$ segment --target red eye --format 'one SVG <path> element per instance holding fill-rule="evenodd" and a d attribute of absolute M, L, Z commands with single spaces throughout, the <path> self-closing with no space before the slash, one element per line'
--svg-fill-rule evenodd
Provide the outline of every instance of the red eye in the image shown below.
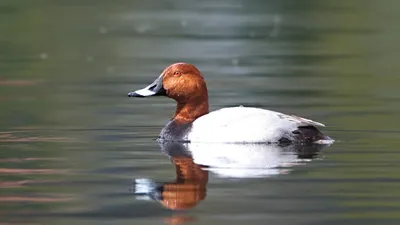
<path fill-rule="evenodd" d="M 174 74 L 176 76 L 181 76 L 181 72 L 177 71 L 175 71 Z"/>

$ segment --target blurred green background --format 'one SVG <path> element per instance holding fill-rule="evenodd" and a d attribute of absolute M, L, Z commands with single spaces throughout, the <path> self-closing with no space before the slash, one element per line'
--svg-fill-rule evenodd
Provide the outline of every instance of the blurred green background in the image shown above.
<path fill-rule="evenodd" d="M 399 0 L 349 0 L 327 1 L 313 0 L 227 0 L 223 1 L 165 0 L 143 1 L 121 0 L 112 1 L 92 0 L 1 0 L 0 5 L 0 224 L 112 224 L 173 224 L 189 222 L 201 224 L 263 224 L 267 223 L 292 224 L 398 224 L 400 220 L 399 121 L 400 105 L 399 62 L 400 53 Z M 239 105 L 261 107 L 314 119 L 327 125 L 325 132 L 338 141 L 324 151 L 319 159 L 297 168 L 289 174 L 257 179 L 228 179 L 210 175 L 206 200 L 193 209 L 179 213 L 162 208 L 157 202 L 136 200 L 129 190 L 132 178 L 144 177 L 160 181 L 174 180 L 175 170 L 168 157 L 162 154 L 154 139 L 175 110 L 174 101 L 165 98 L 127 99 L 128 92 L 145 86 L 155 79 L 166 66 L 179 60 L 194 64 L 201 70 L 208 84 L 211 109 Z"/>

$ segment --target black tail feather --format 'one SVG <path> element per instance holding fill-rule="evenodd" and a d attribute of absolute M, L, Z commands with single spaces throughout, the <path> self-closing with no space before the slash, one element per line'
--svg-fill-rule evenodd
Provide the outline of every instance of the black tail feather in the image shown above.
<path fill-rule="evenodd" d="M 292 133 L 295 134 L 295 139 L 300 142 L 303 143 L 313 143 L 316 141 L 326 139 L 326 136 L 319 131 L 316 127 L 312 126 L 299 126 L 298 129 L 293 131 Z"/>

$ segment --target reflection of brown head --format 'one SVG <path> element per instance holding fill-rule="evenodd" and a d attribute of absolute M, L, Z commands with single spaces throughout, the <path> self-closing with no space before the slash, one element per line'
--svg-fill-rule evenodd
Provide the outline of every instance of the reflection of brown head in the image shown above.
<path fill-rule="evenodd" d="M 203 170 L 200 166 L 195 164 L 191 158 L 185 157 L 175 157 L 171 159 L 176 168 L 177 178 L 176 182 L 172 183 L 167 183 L 163 185 L 162 199 L 162 203 L 166 208 L 174 210 L 180 210 L 192 208 L 205 198 L 206 194 L 206 185 L 208 181 L 208 172 Z"/>
<path fill-rule="evenodd" d="M 191 216 L 183 215 L 173 215 L 172 217 L 166 218 L 163 219 L 164 222 L 169 225 L 175 225 L 182 224 L 195 221 L 197 219 Z"/>

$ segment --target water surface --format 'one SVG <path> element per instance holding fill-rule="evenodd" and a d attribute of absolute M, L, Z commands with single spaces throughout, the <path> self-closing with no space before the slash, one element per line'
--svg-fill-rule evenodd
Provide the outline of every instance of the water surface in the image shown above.
<path fill-rule="evenodd" d="M 0 218 L 4 224 L 179 224 L 183 223 L 204 224 L 398 224 L 400 219 L 399 121 L 399 59 L 398 1 L 315 1 L 260 1 L 126 1 L 27 1 L 3 0 L 0 5 Z M 311 159 L 281 169 L 278 173 L 254 177 L 222 176 L 214 171 L 204 170 L 186 157 L 174 158 L 166 155 L 154 139 L 171 116 L 175 106 L 174 101 L 164 98 L 128 99 L 128 92 L 145 86 L 155 79 L 165 66 L 178 61 L 192 62 L 201 70 L 208 84 L 211 110 L 238 105 L 261 107 L 314 119 L 328 125 L 323 131 L 337 140 L 334 145 L 317 152 Z M 185 210 L 170 210 L 153 200 L 144 200 L 133 193 L 132 180 L 142 178 L 164 184 L 189 184 L 189 195 L 197 200 Z M 187 165 L 194 177 L 183 181 L 177 174 L 177 163 Z"/>

